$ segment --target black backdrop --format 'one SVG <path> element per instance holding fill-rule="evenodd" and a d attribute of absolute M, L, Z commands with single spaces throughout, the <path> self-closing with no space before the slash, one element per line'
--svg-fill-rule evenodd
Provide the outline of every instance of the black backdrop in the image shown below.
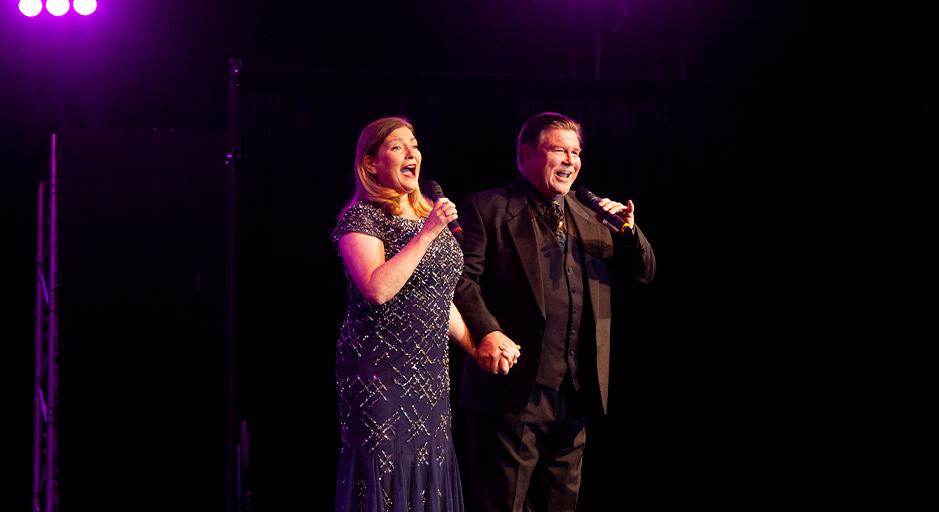
<path fill-rule="evenodd" d="M 59 327 L 59 493 L 61 510 L 222 510 L 225 502 L 227 374 L 228 212 L 228 175 L 223 161 L 224 139 L 222 132 L 158 130 L 93 130 L 63 129 L 57 133 L 58 255 L 60 284 L 57 306 Z"/>
<path fill-rule="evenodd" d="M 338 142 L 315 155 L 295 143 L 295 166 L 270 167 L 269 173 L 294 173 L 295 188 L 284 175 L 260 188 L 242 187 L 245 206 L 269 204 L 244 221 L 243 244 L 264 237 L 279 243 L 241 253 L 261 274 L 243 274 L 241 301 L 256 301 L 242 319 L 240 361 L 240 407 L 252 420 L 257 504 L 327 503 L 333 482 L 310 477 L 313 462 L 331 471 L 335 439 L 330 355 L 341 305 L 330 301 L 321 311 L 307 295 L 290 302 L 280 293 L 291 283 L 311 284 L 307 292 L 336 296 L 338 264 L 321 236 L 348 190 L 354 135 L 372 115 L 391 113 L 414 116 L 428 167 L 453 197 L 512 178 L 510 142 L 518 123 L 533 111 L 591 104 L 641 114 L 622 118 L 636 126 L 600 157 L 602 129 L 589 123 L 584 183 L 607 195 L 623 193 L 638 200 L 640 221 L 651 236 L 663 265 L 657 282 L 633 306 L 627 332 L 618 334 L 611 416 L 603 451 L 590 454 L 585 500 L 610 492 L 634 505 L 639 498 L 724 504 L 757 494 L 761 503 L 810 496 L 814 504 L 881 498 L 892 506 L 925 477 L 892 454 L 920 454 L 903 414 L 924 409 L 897 399 L 922 386 L 908 363 L 924 359 L 904 345 L 911 317 L 929 318 L 896 283 L 924 288 L 923 252 L 909 246 L 928 239 L 915 223 L 924 217 L 929 170 L 935 167 L 935 79 L 930 79 L 929 18 L 923 6 L 828 2 L 695 1 L 683 2 L 561 2 L 552 10 L 542 2 L 438 2 L 426 9 L 400 12 L 395 4 L 282 2 L 260 10 L 256 2 L 167 0 L 159 3 L 111 2 L 85 23 L 59 25 L 51 16 L 25 20 L 12 5 L 0 14 L 0 199 L 4 230 L 2 260 L 3 388 L 11 393 L 1 417 L 12 430 L 5 452 L 14 471 L 0 482 L 5 509 L 25 509 L 29 504 L 35 186 L 47 170 L 48 134 L 63 126 L 123 129 L 159 127 L 225 129 L 225 62 L 231 56 L 346 72 L 408 69 L 630 79 L 611 95 L 598 93 L 606 86 L 557 82 L 543 92 L 506 77 L 440 92 L 420 87 L 421 79 L 391 87 L 371 74 L 349 79 L 331 95 L 359 105 L 324 124 Z M 105 511 L 113 495 L 142 501 L 119 466 L 104 488 L 73 488 Z M 439 104 L 443 112 L 489 113 L 466 129 L 447 116 L 454 137 L 436 136 L 436 118 L 422 110 L 457 93 L 466 102 Z M 388 44 L 388 20 L 406 19 L 415 29 L 402 46 Z M 492 134 L 501 146 L 471 157 L 470 132 Z M 178 509 L 190 508 L 173 499 L 201 480 L 176 472 L 185 484 L 164 498 Z M 274 209 L 290 198 L 308 211 L 290 220 Z M 310 195 L 312 178 L 333 175 L 336 186 Z M 73 482 L 98 479 L 79 465 L 71 467 Z M 471 172 L 458 175 L 447 170 L 464 159 Z M 314 227 L 282 238 L 290 223 Z M 300 134 L 277 135 L 268 135 L 285 145 Z M 292 87 L 269 82 L 258 93 Z M 290 115 L 289 101 L 271 99 Z M 63 431 L 73 444 L 87 439 Z M 506 109 L 472 109 L 502 103 Z M 605 10 L 583 11 L 591 3 Z"/>
<path fill-rule="evenodd" d="M 234 389 L 226 389 L 227 210 L 223 142 L 219 132 L 68 130 L 62 132 L 62 487 L 62 504 L 99 510 L 224 509 L 226 401 L 233 392 L 236 423 L 247 421 L 250 458 L 244 475 L 253 510 L 331 509 L 339 434 L 334 376 L 334 351 L 347 285 L 328 235 L 351 191 L 355 137 L 363 125 L 379 115 L 405 115 L 414 121 L 424 156 L 423 175 L 438 180 L 452 199 L 515 179 L 514 140 L 518 126 L 532 114 L 548 109 L 566 112 L 585 124 L 584 167 L 578 181 L 600 194 L 637 201 L 639 221 L 655 247 L 660 267 L 656 282 L 636 293 L 616 294 L 610 414 L 591 423 L 581 510 L 604 510 L 608 501 L 739 504 L 765 501 L 799 503 L 816 492 L 828 490 L 854 475 L 845 465 L 866 455 L 851 448 L 858 433 L 849 429 L 855 391 L 867 385 L 843 372 L 856 349 L 845 349 L 840 340 L 854 327 L 832 312 L 863 275 L 823 249 L 847 236 L 819 215 L 839 205 L 828 184 L 849 190 L 848 176 L 859 163 L 878 165 L 886 155 L 872 144 L 878 140 L 906 140 L 910 152 L 890 157 L 895 168 L 923 156 L 915 96 L 890 113 L 863 108 L 833 87 L 517 79 L 479 76 L 363 74 L 245 68 L 241 84 L 236 219 Z M 454 437 L 461 462 L 466 461 L 462 411 L 455 406 Z M 896 127 L 890 137 L 867 129 L 871 117 Z M 452 381 L 457 394 L 463 354 L 453 349 Z M 874 150 L 852 153 L 849 149 L 865 142 Z"/>
<path fill-rule="evenodd" d="M 596 421 L 586 457 L 583 510 L 595 510 L 627 489 L 634 499 L 749 496 L 774 484 L 764 469 L 800 441 L 788 436 L 776 443 L 763 442 L 785 429 L 775 378 L 787 358 L 773 343 L 795 325 L 779 315 L 783 283 L 799 287 L 795 266 L 778 265 L 786 248 L 775 243 L 777 201 L 798 186 L 789 150 L 811 143 L 815 131 L 807 121 L 813 91 L 691 83 L 650 83 L 333 73 L 248 68 L 242 73 L 240 92 L 242 155 L 238 181 L 239 195 L 236 304 L 239 416 L 248 420 L 251 437 L 251 489 L 258 510 L 282 509 L 301 502 L 323 511 L 331 505 L 333 481 L 313 474 L 333 475 L 338 441 L 333 349 L 344 309 L 346 281 L 329 236 L 335 217 L 352 193 L 354 145 L 359 131 L 368 121 L 383 115 L 403 115 L 413 120 L 423 153 L 422 176 L 439 180 L 448 196 L 458 202 L 471 193 L 516 179 L 514 141 L 519 125 L 532 114 L 547 110 L 562 111 L 582 121 L 585 133 L 584 165 L 578 182 L 605 196 L 636 201 L 639 222 L 657 250 L 658 280 L 644 291 L 616 296 L 610 416 Z M 462 412 L 454 406 L 457 450 L 465 461 Z M 457 393 L 463 354 L 453 350 L 453 391 Z"/>

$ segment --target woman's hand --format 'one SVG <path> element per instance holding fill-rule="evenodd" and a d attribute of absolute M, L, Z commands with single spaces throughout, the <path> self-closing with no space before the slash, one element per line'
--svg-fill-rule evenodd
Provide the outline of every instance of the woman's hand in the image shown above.
<path fill-rule="evenodd" d="M 458 218 L 457 209 L 455 204 L 445 197 L 441 197 L 436 202 L 433 208 L 425 221 L 422 231 L 433 238 L 436 238 L 447 226 L 451 222 Z"/>

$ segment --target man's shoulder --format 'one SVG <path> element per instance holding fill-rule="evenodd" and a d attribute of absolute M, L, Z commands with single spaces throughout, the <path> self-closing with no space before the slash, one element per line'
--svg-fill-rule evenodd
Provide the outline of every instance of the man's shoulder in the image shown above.
<path fill-rule="evenodd" d="M 505 204 L 510 198 L 516 194 L 516 184 L 514 183 L 498 187 L 473 193 L 466 197 L 466 201 L 479 205 Z"/>

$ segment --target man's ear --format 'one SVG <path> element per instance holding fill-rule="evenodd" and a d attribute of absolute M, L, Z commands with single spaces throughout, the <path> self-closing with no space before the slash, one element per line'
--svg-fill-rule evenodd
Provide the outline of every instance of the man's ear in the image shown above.
<path fill-rule="evenodd" d="M 534 148 L 527 144 L 523 144 L 521 147 L 521 161 L 523 162 L 530 158 L 533 152 L 534 152 Z"/>

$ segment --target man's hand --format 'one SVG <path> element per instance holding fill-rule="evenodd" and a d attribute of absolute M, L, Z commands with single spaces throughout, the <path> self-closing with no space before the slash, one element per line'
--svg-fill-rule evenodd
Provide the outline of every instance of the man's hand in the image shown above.
<path fill-rule="evenodd" d="M 607 198 L 603 198 L 596 204 L 605 211 L 623 218 L 630 227 L 635 226 L 635 204 L 629 199 L 625 205 Z M 618 232 L 618 226 L 615 227 L 606 222 L 597 214 L 597 219 L 605 224 L 612 232 Z"/>
<path fill-rule="evenodd" d="M 475 353 L 475 358 L 479 366 L 486 372 L 506 375 L 517 361 L 520 356 L 520 346 L 516 344 L 501 331 L 493 331 L 484 336 L 476 348 Z"/>

